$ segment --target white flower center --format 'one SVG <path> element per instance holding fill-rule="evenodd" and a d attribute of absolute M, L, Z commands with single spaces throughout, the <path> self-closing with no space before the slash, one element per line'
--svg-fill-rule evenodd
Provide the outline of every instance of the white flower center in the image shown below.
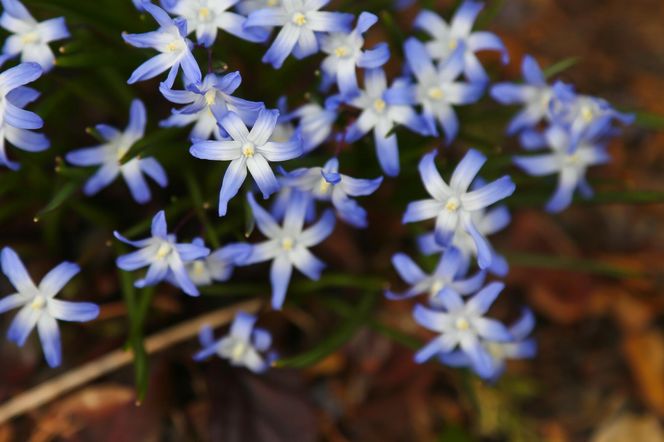
<path fill-rule="evenodd" d="M 40 295 L 37 295 L 33 300 L 31 304 L 31 308 L 35 310 L 40 310 L 44 308 L 46 304 L 46 301 L 44 297 Z"/>
<path fill-rule="evenodd" d="M 182 50 L 184 45 L 182 41 L 180 40 L 172 40 L 166 47 L 166 52 L 178 52 Z"/>
<path fill-rule="evenodd" d="M 40 41 L 40 34 L 35 31 L 21 35 L 21 42 L 24 44 L 32 44 L 36 43 Z"/>
<path fill-rule="evenodd" d="M 330 189 L 331 185 L 325 178 L 322 178 L 320 182 L 320 186 L 319 187 L 321 192 L 325 193 L 326 192 Z"/>
<path fill-rule="evenodd" d="M 292 238 L 288 237 L 284 238 L 283 238 L 281 242 L 281 246 L 284 251 L 290 251 L 294 248 L 295 242 Z"/>
<path fill-rule="evenodd" d="M 204 261 L 200 260 L 195 260 L 192 266 L 192 273 L 196 276 L 200 277 L 205 275 L 206 271 L 206 267 Z"/>
<path fill-rule="evenodd" d="M 339 46 L 334 50 L 334 54 L 339 58 L 343 58 L 348 56 L 350 53 L 350 52 L 346 46 Z"/>
<path fill-rule="evenodd" d="M 300 26 L 304 26 L 307 22 L 306 16 L 301 12 L 296 12 L 292 17 L 292 21 L 295 25 Z"/>
<path fill-rule="evenodd" d="M 273 7 L 278 5 L 279 4 L 279 0 L 267 0 L 266 5 L 269 7 Z"/>
<path fill-rule="evenodd" d="M 382 113 L 386 109 L 387 105 L 385 101 L 381 98 L 379 98 L 374 101 L 373 106 L 374 110 L 378 113 Z"/>
<path fill-rule="evenodd" d="M 241 361 L 248 348 L 247 344 L 243 341 L 239 340 L 237 340 L 235 344 L 233 346 L 231 352 L 231 359 L 234 361 Z"/>
<path fill-rule="evenodd" d="M 116 158 L 119 163 L 129 150 L 129 147 L 125 146 L 119 146 L 116 152 Z"/>
<path fill-rule="evenodd" d="M 460 331 L 466 331 L 470 329 L 470 325 L 469 321 L 465 318 L 464 317 L 460 317 L 456 319 L 455 323 L 455 327 Z"/>
<path fill-rule="evenodd" d="M 207 105 L 210 106 L 214 104 L 216 100 L 216 91 L 213 89 L 211 89 L 205 93 L 205 100 Z"/>
<path fill-rule="evenodd" d="M 593 109 L 588 106 L 583 106 L 581 110 L 581 116 L 582 120 L 586 123 L 588 123 L 592 122 L 595 116 Z"/>
<path fill-rule="evenodd" d="M 449 49 L 453 51 L 454 50 L 458 47 L 458 40 L 455 38 L 451 38 L 448 43 L 448 45 Z"/>
<path fill-rule="evenodd" d="M 577 151 L 576 153 L 575 153 L 571 155 L 567 155 L 564 160 L 566 165 L 573 166 L 574 166 L 578 165 L 581 161 L 581 157 Z"/>
<path fill-rule="evenodd" d="M 452 197 L 447 200 L 445 207 L 448 211 L 452 212 L 456 212 L 460 207 L 461 204 L 459 199 L 455 197 Z"/>
<path fill-rule="evenodd" d="M 250 158 L 254 157 L 255 151 L 255 146 L 252 142 L 247 142 L 242 148 L 242 153 L 245 157 Z"/>
<path fill-rule="evenodd" d="M 157 258 L 163 259 L 164 258 L 168 256 L 172 251 L 172 247 L 169 243 L 165 242 L 162 242 L 162 243 L 159 247 L 156 254 Z"/>
<path fill-rule="evenodd" d="M 442 89 L 439 87 L 432 87 L 428 89 L 427 94 L 430 99 L 435 100 L 440 100 L 444 97 L 444 93 Z"/>
<path fill-rule="evenodd" d="M 438 280 L 437 279 L 431 287 L 430 291 L 430 295 L 433 296 L 437 295 L 444 287 L 445 286 L 444 282 Z"/>
<path fill-rule="evenodd" d="M 209 8 L 205 7 L 201 7 L 198 11 L 198 17 L 200 21 L 206 21 L 210 19 L 211 17 L 211 12 Z"/>

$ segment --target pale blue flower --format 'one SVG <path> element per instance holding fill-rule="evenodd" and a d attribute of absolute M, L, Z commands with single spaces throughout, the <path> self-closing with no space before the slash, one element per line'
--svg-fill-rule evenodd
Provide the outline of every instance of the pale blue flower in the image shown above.
<path fill-rule="evenodd" d="M 243 27 L 247 18 L 228 10 L 240 2 L 240 0 L 176 0 L 172 7 L 167 8 L 169 13 L 185 18 L 190 33 L 195 32 L 198 43 L 206 47 L 212 46 L 216 39 L 218 30 L 222 30 L 241 39 L 253 42 L 263 42 L 268 38 L 269 32 L 260 28 L 247 30 Z"/>
<path fill-rule="evenodd" d="M 488 378 L 493 372 L 493 360 L 482 342 L 508 342 L 512 340 L 511 334 L 503 324 L 496 320 L 484 317 L 487 312 L 504 287 L 503 283 L 491 282 L 465 303 L 460 295 L 451 288 L 447 287 L 440 293 L 439 300 L 444 311 L 430 309 L 421 305 L 417 305 L 414 310 L 414 317 L 417 322 L 428 329 L 440 334 L 416 353 L 415 358 L 416 363 L 422 363 L 433 357 L 452 352 L 458 348 L 468 357 L 473 368 L 481 377 Z"/>
<path fill-rule="evenodd" d="M 526 129 L 532 129 L 542 122 L 550 120 L 550 109 L 553 92 L 552 88 L 548 85 L 544 74 L 534 58 L 528 55 L 523 58 L 522 67 L 522 72 L 525 82 L 524 84 L 514 83 L 499 83 L 494 85 L 491 90 L 491 96 L 497 101 L 505 105 L 518 104 L 523 104 L 524 108 L 513 118 L 508 127 L 507 132 L 512 135 Z"/>
<path fill-rule="evenodd" d="M 251 255 L 251 245 L 243 243 L 233 243 L 218 249 L 214 251 L 207 256 L 187 263 L 185 265 L 190 278 L 196 286 L 206 286 L 210 285 L 214 282 L 223 282 L 229 280 L 232 275 L 235 266 L 244 262 Z M 206 247 L 202 238 L 195 238 L 191 243 L 197 246 Z"/>
<path fill-rule="evenodd" d="M 0 26 L 13 34 L 6 39 L 2 50 L 4 58 L 12 58 L 21 54 L 21 62 L 34 62 L 39 64 L 44 72 L 51 70 L 55 63 L 55 57 L 48 43 L 70 37 L 64 17 L 53 18 L 42 22 L 37 22 L 21 2 L 17 0 L 1 0 L 4 11 L 0 19 Z"/>
<path fill-rule="evenodd" d="M 513 338 L 507 342 L 485 341 L 482 342 L 491 359 L 491 367 L 483 373 L 477 373 L 490 381 L 495 381 L 505 372 L 507 360 L 522 359 L 526 359 L 534 357 L 537 351 L 537 345 L 535 340 L 529 336 L 535 325 L 535 319 L 533 313 L 528 309 L 524 309 L 521 318 L 507 329 Z M 460 351 L 455 351 L 450 353 L 446 353 L 439 356 L 439 360 L 444 364 L 456 367 L 472 367 L 472 362 L 464 352 Z"/>
<path fill-rule="evenodd" d="M 31 88 L 22 86 L 39 78 L 42 73 L 41 67 L 36 63 L 22 63 L 17 66 L 10 68 L 0 74 L 0 164 L 17 171 L 20 165 L 7 157 L 5 146 L 6 141 L 18 148 L 30 152 L 38 152 L 47 149 L 50 145 L 49 141 L 43 134 L 32 132 L 31 129 L 40 129 L 43 125 L 43 120 L 35 113 L 22 109 L 40 96 L 39 92 Z"/>
<path fill-rule="evenodd" d="M 106 125 L 99 125 L 95 127 L 104 140 L 104 144 L 72 151 L 66 155 L 66 160 L 72 164 L 83 167 L 100 165 L 99 170 L 85 183 L 84 190 L 85 195 L 94 195 L 109 185 L 121 174 L 127 184 L 134 200 L 142 205 L 151 200 L 151 193 L 143 173 L 151 178 L 162 188 L 167 186 L 168 182 L 166 172 L 154 157 L 139 157 L 133 158 L 123 164 L 122 159 L 136 142 L 143 138 L 146 124 L 146 112 L 145 107 L 141 100 L 135 99 L 131 103 L 129 122 L 127 128 L 122 132 L 113 127 Z"/>
<path fill-rule="evenodd" d="M 509 59 L 506 48 L 498 36 L 492 33 L 484 31 L 472 32 L 475 20 L 484 6 L 483 2 L 478 2 L 471 0 L 467 0 L 462 3 L 449 24 L 438 15 L 430 11 L 423 11 L 415 18 L 414 27 L 429 34 L 433 39 L 425 44 L 431 56 L 436 60 L 445 61 L 458 47 L 463 46 L 464 50 L 464 71 L 469 80 L 474 82 L 487 83 L 489 79 L 475 53 L 483 50 L 497 51 L 501 53 L 503 63 L 507 63 Z"/>
<path fill-rule="evenodd" d="M 574 150 L 582 139 L 597 139 L 601 137 L 613 135 L 614 128 L 613 123 L 618 122 L 625 124 L 630 124 L 635 120 L 633 115 L 621 113 L 614 109 L 606 100 L 596 97 L 577 94 L 572 86 L 558 81 L 553 87 L 553 99 L 551 105 L 551 120 L 553 125 L 565 127 L 570 136 L 570 150 Z"/>
<path fill-rule="evenodd" d="M 393 132 L 395 125 L 403 125 L 416 132 L 425 136 L 430 134 L 426 124 L 416 113 L 412 107 L 407 105 L 391 105 L 386 101 L 387 81 L 384 71 L 380 69 L 366 70 L 364 81 L 366 89 L 357 97 L 348 104 L 363 111 L 358 118 L 347 130 L 345 137 L 346 143 L 354 143 L 373 130 L 376 151 L 379 162 L 384 172 L 389 176 L 395 176 L 399 174 L 399 156 L 397 136 Z"/>
<path fill-rule="evenodd" d="M 442 290 L 448 286 L 461 295 L 467 295 L 475 293 L 482 287 L 486 276 L 485 272 L 480 271 L 467 278 L 468 262 L 464 260 L 463 256 L 459 250 L 453 247 L 449 247 L 441 254 L 440 259 L 435 269 L 431 274 L 427 274 L 408 256 L 402 253 L 395 254 L 392 258 L 392 264 L 401 277 L 411 288 L 401 294 L 390 290 L 385 290 L 385 296 L 391 300 L 402 300 L 424 294 L 428 295 L 429 303 L 435 307 L 441 307 L 440 296 Z"/>
<path fill-rule="evenodd" d="M 341 104 L 341 99 L 337 94 L 326 99 L 324 106 L 314 103 L 309 103 L 302 106 L 293 112 L 290 117 L 299 119 L 297 131 L 302 138 L 304 153 L 311 152 L 325 142 L 331 138 L 334 125 L 339 115 L 339 107 Z"/>
<path fill-rule="evenodd" d="M 509 225 L 511 218 L 509 211 L 506 206 L 498 206 L 490 208 L 478 210 L 471 214 L 471 219 L 473 224 L 482 236 L 486 237 L 502 230 Z M 462 260 L 468 265 L 472 262 L 477 260 L 477 247 L 473 238 L 461 225 L 459 225 L 453 239 L 451 247 L 460 251 Z M 418 247 L 421 253 L 428 255 L 444 252 L 447 248 L 440 245 L 435 238 L 435 232 L 431 232 L 421 235 L 417 239 Z M 506 259 L 492 248 L 492 259 L 491 263 L 486 269 L 491 273 L 498 276 L 505 276 L 509 270 L 509 266 Z"/>
<path fill-rule="evenodd" d="M 294 192 L 285 213 L 283 222 L 280 226 L 275 219 L 256 202 L 252 194 L 248 195 L 249 203 L 252 209 L 257 228 L 267 237 L 267 241 L 254 245 L 251 254 L 243 265 L 248 265 L 268 261 L 272 261 L 270 278 L 272 286 L 272 308 L 281 309 L 284 303 L 293 268 L 294 267 L 312 280 L 318 280 L 325 264 L 313 255 L 308 249 L 324 241 L 333 231 L 335 224 L 335 214 L 330 210 L 326 210 L 318 222 L 308 228 L 304 228 L 305 218 L 309 197 L 301 192 Z"/>
<path fill-rule="evenodd" d="M 268 7 L 279 7 L 281 4 L 281 0 L 240 0 L 236 6 L 236 10 L 241 14 L 247 16 L 256 11 Z"/>
<path fill-rule="evenodd" d="M 233 94 L 241 84 L 242 78 L 238 71 L 221 76 L 210 74 L 206 75 L 200 83 L 187 85 L 186 90 L 172 90 L 163 82 L 160 86 L 160 90 L 166 99 L 174 103 L 187 105 L 179 109 L 173 110 L 171 117 L 159 123 L 163 127 L 181 127 L 196 122 L 190 136 L 195 140 L 208 140 L 213 137 L 217 139 L 226 138 L 227 134 L 220 131 L 217 121 L 222 119 L 229 112 L 234 112 L 248 125 L 254 125 L 260 111 L 264 107 L 263 103 L 249 101 L 233 96 Z"/>
<path fill-rule="evenodd" d="M 387 62 L 390 56 L 390 51 L 387 43 L 381 43 L 370 50 L 363 50 L 364 42 L 363 34 L 378 21 L 378 17 L 368 12 L 364 12 L 359 16 L 356 28 L 351 32 L 337 32 L 322 35 L 320 43 L 322 52 L 328 54 L 321 66 L 322 72 L 326 78 L 325 82 L 335 81 L 341 94 L 345 99 L 349 99 L 359 94 L 359 90 L 356 72 L 356 68 L 367 69 L 373 69 L 381 67 Z"/>
<path fill-rule="evenodd" d="M 346 222 L 358 228 L 363 228 L 367 226 L 367 212 L 351 197 L 366 196 L 375 192 L 383 181 L 382 177 L 374 179 L 358 179 L 339 173 L 339 162 L 337 158 L 332 158 L 322 167 L 317 167 L 298 169 L 287 174 L 282 180 L 283 186 L 293 187 L 312 196 L 317 201 L 331 201 L 335 208 L 337 215 Z"/>
<path fill-rule="evenodd" d="M 99 307 L 91 303 L 62 301 L 54 298 L 57 294 L 80 270 L 79 266 L 70 262 L 64 262 L 51 270 L 42 280 L 38 286 L 34 284 L 17 254 L 10 247 L 4 247 L 1 253 L 2 270 L 17 292 L 0 300 L 0 314 L 18 307 L 22 307 L 12 322 L 7 334 L 8 339 L 18 345 L 23 346 L 32 330 L 37 327 L 46 360 L 51 367 L 60 366 L 62 358 L 60 333 L 57 320 L 77 322 L 85 322 L 95 319 L 99 313 Z"/>
<path fill-rule="evenodd" d="M 245 25 L 246 29 L 268 27 L 281 27 L 279 33 L 271 46 L 263 57 L 263 62 L 271 64 L 278 70 L 291 52 L 296 58 L 301 59 L 319 52 L 318 33 L 350 32 L 354 16 L 350 14 L 318 10 L 328 4 L 330 0 L 282 0 L 280 4 L 254 11 L 248 17 Z"/>
<path fill-rule="evenodd" d="M 194 356 L 194 360 L 201 361 L 216 355 L 223 359 L 229 360 L 230 365 L 244 367 L 256 373 L 262 373 L 267 370 L 276 356 L 272 353 L 264 355 L 269 349 L 272 343 L 272 339 L 269 332 L 261 328 L 255 327 L 256 317 L 244 312 L 238 312 L 230 328 L 230 333 L 215 342 L 212 328 L 204 325 L 199 332 L 199 339 L 203 349 Z"/>
<path fill-rule="evenodd" d="M 191 51 L 193 45 L 191 41 L 186 38 L 187 32 L 187 21 L 181 18 L 173 20 L 166 11 L 153 4 L 147 2 L 142 5 L 144 9 L 154 17 L 160 27 L 155 31 L 139 34 L 123 34 L 124 41 L 137 48 L 153 48 L 161 53 L 141 64 L 133 73 L 128 80 L 129 84 L 153 78 L 169 69 L 169 73 L 165 82 L 168 87 L 172 87 L 180 67 L 182 68 L 186 84 L 201 82 L 201 71 Z"/>
<path fill-rule="evenodd" d="M 430 134 L 437 134 L 436 121 L 443 127 L 448 145 L 452 142 L 458 133 L 459 121 L 452 106 L 470 104 L 478 101 L 483 93 L 484 89 L 484 83 L 470 83 L 457 81 L 457 77 L 463 72 L 464 64 L 464 51 L 462 45 L 447 58 L 436 67 L 425 47 L 420 41 L 410 37 L 404 44 L 404 52 L 410 71 L 415 75 L 415 84 L 411 83 L 410 79 L 404 79 L 397 81 L 393 87 L 386 95 L 386 101 L 393 105 L 421 105 L 423 109 L 423 116 L 428 126 Z"/>
<path fill-rule="evenodd" d="M 250 132 L 237 114 L 229 111 L 219 122 L 222 128 L 230 135 L 231 139 L 227 141 L 202 141 L 194 143 L 189 152 L 196 158 L 215 161 L 231 161 L 225 175 L 220 192 L 219 215 L 224 216 L 227 212 L 228 202 L 237 194 L 247 175 L 247 170 L 250 172 L 263 195 L 265 199 L 279 189 L 279 184 L 268 162 L 277 162 L 289 160 L 302 155 L 302 143 L 300 139 L 283 142 L 277 142 L 269 141 L 275 129 L 279 115 L 277 110 L 262 109 L 255 124 Z"/>
<path fill-rule="evenodd" d="M 124 237 L 118 232 L 114 230 L 114 236 L 119 240 L 140 250 L 118 257 L 117 266 L 121 269 L 127 271 L 134 271 L 141 268 L 149 267 L 145 277 L 136 281 L 134 285 L 138 288 L 155 285 L 167 279 L 171 279 L 186 293 L 191 296 L 198 296 L 199 292 L 189 276 L 185 264 L 207 256 L 211 251 L 206 247 L 191 243 L 176 243 L 175 235 L 168 234 L 164 210 L 160 211 L 153 217 L 150 238 L 137 241 L 132 241 Z"/>
<path fill-rule="evenodd" d="M 515 189 L 515 185 L 509 176 L 504 176 L 490 183 L 475 190 L 469 190 L 470 186 L 479 171 L 486 161 L 486 156 L 471 148 L 457 166 L 451 178 L 449 185 L 442 179 L 435 166 L 436 151 L 424 155 L 419 165 L 419 169 L 422 181 L 427 191 L 433 199 L 420 200 L 410 203 L 403 218 L 403 222 L 407 223 L 436 218 L 435 239 L 441 246 L 446 247 L 452 245 L 457 231 L 461 228 L 471 236 L 477 249 L 477 257 L 480 268 L 485 269 L 491 265 L 493 258 L 493 250 L 488 241 L 477 228 L 473 221 L 472 213 L 485 208 L 511 195 Z"/>
<path fill-rule="evenodd" d="M 551 152 L 533 156 L 516 156 L 513 163 L 530 175 L 539 176 L 558 174 L 558 188 L 547 204 L 546 209 L 551 212 L 560 212 L 569 206 L 577 188 L 584 198 L 592 198 L 593 192 L 585 177 L 588 167 L 607 163 L 611 160 L 606 148 L 606 142 L 601 140 L 583 139 L 579 140 L 574 150 L 570 148 L 573 143 L 571 134 L 564 128 L 557 126 L 552 126 L 545 133 L 545 139 Z"/>

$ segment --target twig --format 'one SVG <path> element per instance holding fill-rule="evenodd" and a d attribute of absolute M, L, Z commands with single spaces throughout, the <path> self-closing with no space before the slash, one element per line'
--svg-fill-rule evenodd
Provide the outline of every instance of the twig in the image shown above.
<path fill-rule="evenodd" d="M 134 357 L 131 352 L 119 349 L 108 354 L 35 387 L 11 399 L 0 407 L 0 424 L 31 410 L 37 408 L 62 395 L 95 379 L 118 369 L 130 363 Z M 145 347 L 148 354 L 155 353 L 195 336 L 203 324 L 208 324 L 213 327 L 218 327 L 229 323 L 233 318 L 236 312 L 240 310 L 252 313 L 258 310 L 261 301 L 254 301 L 241 303 L 206 314 L 161 332 L 155 334 L 146 339 Z"/>

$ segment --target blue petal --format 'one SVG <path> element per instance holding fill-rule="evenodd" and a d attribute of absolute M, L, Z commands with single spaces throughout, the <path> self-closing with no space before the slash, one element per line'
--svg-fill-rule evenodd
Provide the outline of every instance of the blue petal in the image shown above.
<path fill-rule="evenodd" d="M 31 62 L 26 62 L 11 68 L 0 74 L 0 89 L 3 93 L 5 95 L 14 89 L 36 80 L 42 75 L 42 69 L 39 64 Z"/>
<path fill-rule="evenodd" d="M 504 289 L 505 285 L 499 282 L 492 282 L 486 286 L 474 296 L 470 299 L 466 305 L 466 311 L 470 314 L 484 315 L 489 309 L 500 293 Z"/>
<path fill-rule="evenodd" d="M 98 317 L 100 309 L 96 304 L 85 302 L 72 302 L 52 299 L 48 301 L 49 303 L 49 311 L 54 317 L 60 320 L 72 322 L 85 322 L 90 321 Z"/>
<path fill-rule="evenodd" d="M 398 144 L 396 135 L 391 135 L 387 137 L 377 128 L 374 131 L 374 137 L 376 153 L 381 167 L 386 175 L 393 177 L 398 175 L 400 170 L 399 159 Z"/>
<path fill-rule="evenodd" d="M 133 84 L 139 81 L 147 80 L 155 77 L 173 66 L 174 62 L 172 55 L 163 53 L 155 56 L 149 59 L 134 70 L 127 82 L 129 84 Z M 168 86 L 172 85 L 172 82 L 165 82 Z"/>
<path fill-rule="evenodd" d="M 61 363 L 61 343 L 59 329 L 56 320 L 48 314 L 43 314 L 37 324 L 39 334 L 45 358 L 50 367 L 58 367 Z"/>
<path fill-rule="evenodd" d="M 161 209 L 153 218 L 151 224 L 151 233 L 153 237 L 159 237 L 157 238 L 167 239 L 168 235 L 166 218 L 165 215 L 165 211 Z"/>
<path fill-rule="evenodd" d="M 456 167 L 450 181 L 450 187 L 459 193 L 465 193 L 477 175 L 479 171 L 486 161 L 486 156 L 474 149 L 470 149 Z"/>
<path fill-rule="evenodd" d="M 34 328 L 42 312 L 32 308 L 30 305 L 25 305 L 18 313 L 15 317 L 10 326 L 7 333 L 7 338 L 11 341 L 22 347 L 25 343 L 29 335 Z"/>
<path fill-rule="evenodd" d="M 244 157 L 232 161 L 229 166 L 224 176 L 219 198 L 219 216 L 222 217 L 226 215 L 228 203 L 238 192 L 245 180 L 247 175 L 247 167 Z"/>
<path fill-rule="evenodd" d="M 3 273 L 4 273 L 16 290 L 22 293 L 34 291 L 35 287 L 21 260 L 14 250 L 9 247 L 3 247 L 0 258 Z"/>
<path fill-rule="evenodd" d="M 299 238 L 299 242 L 303 244 L 306 247 L 311 247 L 320 243 L 326 239 L 333 231 L 336 223 L 334 214 L 331 210 L 326 210 L 319 221 L 302 232 Z"/>
<path fill-rule="evenodd" d="M 527 83 L 537 86 L 546 86 L 546 79 L 539 65 L 535 59 L 529 55 L 525 55 L 523 59 L 522 64 L 522 71 L 524 78 Z"/>
<path fill-rule="evenodd" d="M 458 36 L 468 36 L 472 29 L 475 21 L 478 15 L 485 5 L 481 2 L 477 2 L 472 0 L 465 0 L 457 10 L 451 22 L 451 34 Z"/>
<path fill-rule="evenodd" d="M 402 253 L 398 253 L 392 256 L 392 263 L 394 267 L 404 281 L 411 285 L 415 285 L 427 277 L 426 276 L 419 266 L 408 256 Z"/>
<path fill-rule="evenodd" d="M 39 290 L 45 297 L 51 297 L 58 293 L 75 275 L 79 273 L 80 267 L 76 264 L 69 262 L 63 262 L 48 272 L 39 284 Z"/>
<path fill-rule="evenodd" d="M 274 259 L 271 269 L 270 276 L 272 287 L 272 306 L 275 310 L 279 310 L 282 308 L 286 295 L 292 272 L 292 266 L 289 260 L 284 256 L 279 256 Z"/>
<path fill-rule="evenodd" d="M 411 36 L 404 44 L 404 53 L 410 68 L 419 81 L 425 81 L 435 76 L 436 72 L 435 67 L 432 60 L 423 43 Z"/>
<path fill-rule="evenodd" d="M 516 188 L 514 183 L 509 176 L 504 176 L 478 189 L 465 194 L 461 198 L 464 208 L 469 211 L 474 211 L 484 208 L 513 194 Z"/>

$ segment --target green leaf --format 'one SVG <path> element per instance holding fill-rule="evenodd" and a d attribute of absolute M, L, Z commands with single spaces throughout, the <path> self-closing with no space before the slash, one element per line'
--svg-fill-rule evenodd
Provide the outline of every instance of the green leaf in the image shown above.
<path fill-rule="evenodd" d="M 56 192 L 49 203 L 42 209 L 38 212 L 35 218 L 37 220 L 47 214 L 58 209 L 60 207 L 75 193 L 79 186 L 78 182 L 72 181 L 68 182 L 58 190 Z"/>
<path fill-rule="evenodd" d="M 187 170 L 185 173 L 185 178 L 196 214 L 204 228 L 207 239 L 214 249 L 218 249 L 221 245 L 214 228 L 209 220 L 204 208 L 204 204 L 201 190 L 195 177 L 191 170 Z"/>
<path fill-rule="evenodd" d="M 657 114 L 645 112 L 635 111 L 628 111 L 626 112 L 634 114 L 636 118 L 635 125 L 639 126 L 643 128 L 657 130 L 664 130 L 664 116 Z"/>
<path fill-rule="evenodd" d="M 580 61 L 580 57 L 569 57 L 558 62 L 544 69 L 543 71 L 546 78 L 549 78 L 559 74 L 567 70 L 575 65 Z"/>
<path fill-rule="evenodd" d="M 297 356 L 276 361 L 274 365 L 278 367 L 304 368 L 315 364 L 339 349 L 354 336 L 357 330 L 365 324 L 376 301 L 376 297 L 375 293 L 366 293 L 361 299 L 358 306 L 356 306 L 354 311 L 338 329 L 315 347 L 307 352 Z"/>

